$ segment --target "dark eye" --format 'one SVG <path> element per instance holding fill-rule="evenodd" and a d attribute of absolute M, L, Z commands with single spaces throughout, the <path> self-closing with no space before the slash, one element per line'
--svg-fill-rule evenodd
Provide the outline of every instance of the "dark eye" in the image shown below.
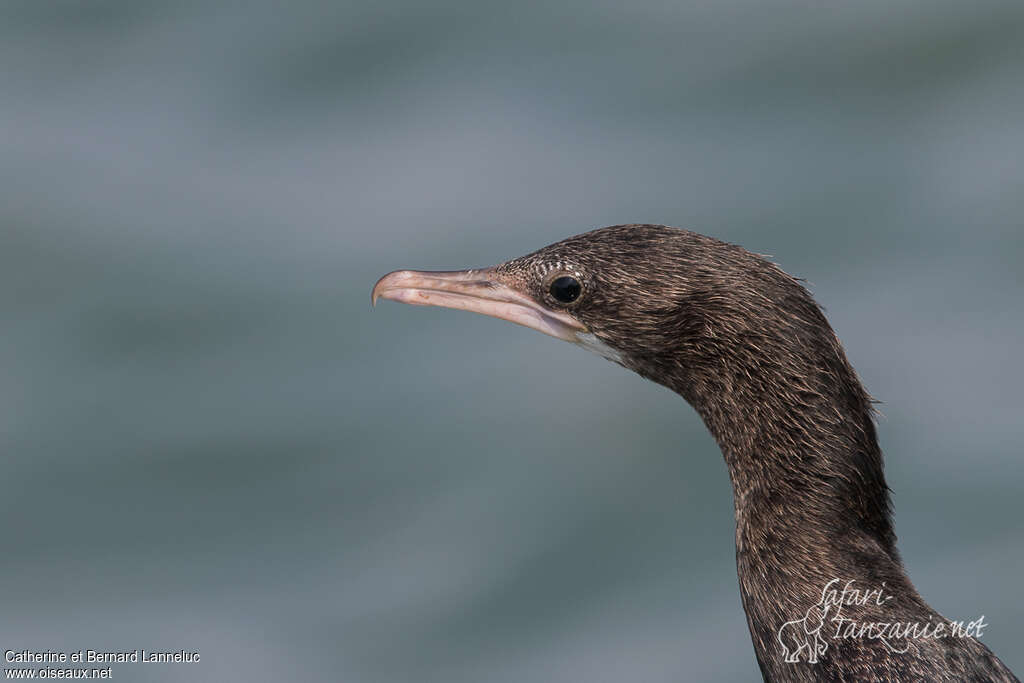
<path fill-rule="evenodd" d="M 571 276 L 560 276 L 551 282 L 549 290 L 552 297 L 556 300 L 562 303 L 570 303 L 576 300 L 580 296 L 582 288 L 580 282 L 575 278 Z"/>

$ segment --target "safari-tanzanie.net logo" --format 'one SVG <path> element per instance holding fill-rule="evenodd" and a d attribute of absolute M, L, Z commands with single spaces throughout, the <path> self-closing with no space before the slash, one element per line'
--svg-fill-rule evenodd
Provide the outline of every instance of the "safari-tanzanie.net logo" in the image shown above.
<path fill-rule="evenodd" d="M 859 587 L 853 579 L 843 583 L 837 577 L 828 582 L 823 589 L 820 601 L 808 608 L 801 618 L 785 622 L 778 631 L 777 638 L 784 661 L 791 663 L 803 661 L 816 664 L 827 651 L 831 641 L 849 639 L 863 639 L 880 641 L 893 654 L 906 653 L 916 640 L 952 638 L 979 638 L 987 625 L 983 615 L 970 622 L 947 620 L 920 622 L 878 621 L 864 621 L 846 616 L 843 612 L 844 607 L 884 606 L 895 597 L 885 593 L 885 582 L 875 588 Z"/>

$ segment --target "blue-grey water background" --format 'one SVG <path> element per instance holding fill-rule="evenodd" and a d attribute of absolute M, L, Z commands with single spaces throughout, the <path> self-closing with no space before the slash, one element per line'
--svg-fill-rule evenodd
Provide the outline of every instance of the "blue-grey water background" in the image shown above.
<path fill-rule="evenodd" d="M 721 455 L 692 409 L 674 395 L 608 362 L 520 327 L 459 312 L 368 303 L 375 278 L 395 268 L 446 269 L 489 265 L 596 226 L 652 221 L 691 228 L 766 254 L 811 284 L 881 411 L 880 428 L 903 558 L 924 597 L 949 618 L 987 617 L 984 639 L 1012 668 L 1024 673 L 1024 466 L 1024 366 L 1024 3 L 1016 2 L 608 2 L 490 3 L 471 0 L 250 3 L 6 1 L 0 10 L 0 498 L 0 649 L 200 650 L 198 665 L 113 665 L 116 681 L 319 680 L 382 682 L 753 680 L 758 674 L 736 588 L 731 491 Z"/>

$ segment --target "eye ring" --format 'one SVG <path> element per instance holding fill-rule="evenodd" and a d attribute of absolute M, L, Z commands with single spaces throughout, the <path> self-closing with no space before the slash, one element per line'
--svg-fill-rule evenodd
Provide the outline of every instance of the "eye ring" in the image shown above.
<path fill-rule="evenodd" d="M 582 294 L 583 288 L 579 278 L 573 274 L 562 273 L 550 280 L 547 289 L 548 294 L 557 302 L 564 305 L 572 304 L 578 300 Z"/>

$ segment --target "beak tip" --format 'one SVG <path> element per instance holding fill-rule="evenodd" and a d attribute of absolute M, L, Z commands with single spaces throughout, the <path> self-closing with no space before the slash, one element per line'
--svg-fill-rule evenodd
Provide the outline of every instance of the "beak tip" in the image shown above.
<path fill-rule="evenodd" d="M 395 280 L 396 272 L 389 273 L 378 279 L 371 292 L 371 307 L 375 307 L 377 301 L 382 295 L 387 287 L 388 282 Z"/>

